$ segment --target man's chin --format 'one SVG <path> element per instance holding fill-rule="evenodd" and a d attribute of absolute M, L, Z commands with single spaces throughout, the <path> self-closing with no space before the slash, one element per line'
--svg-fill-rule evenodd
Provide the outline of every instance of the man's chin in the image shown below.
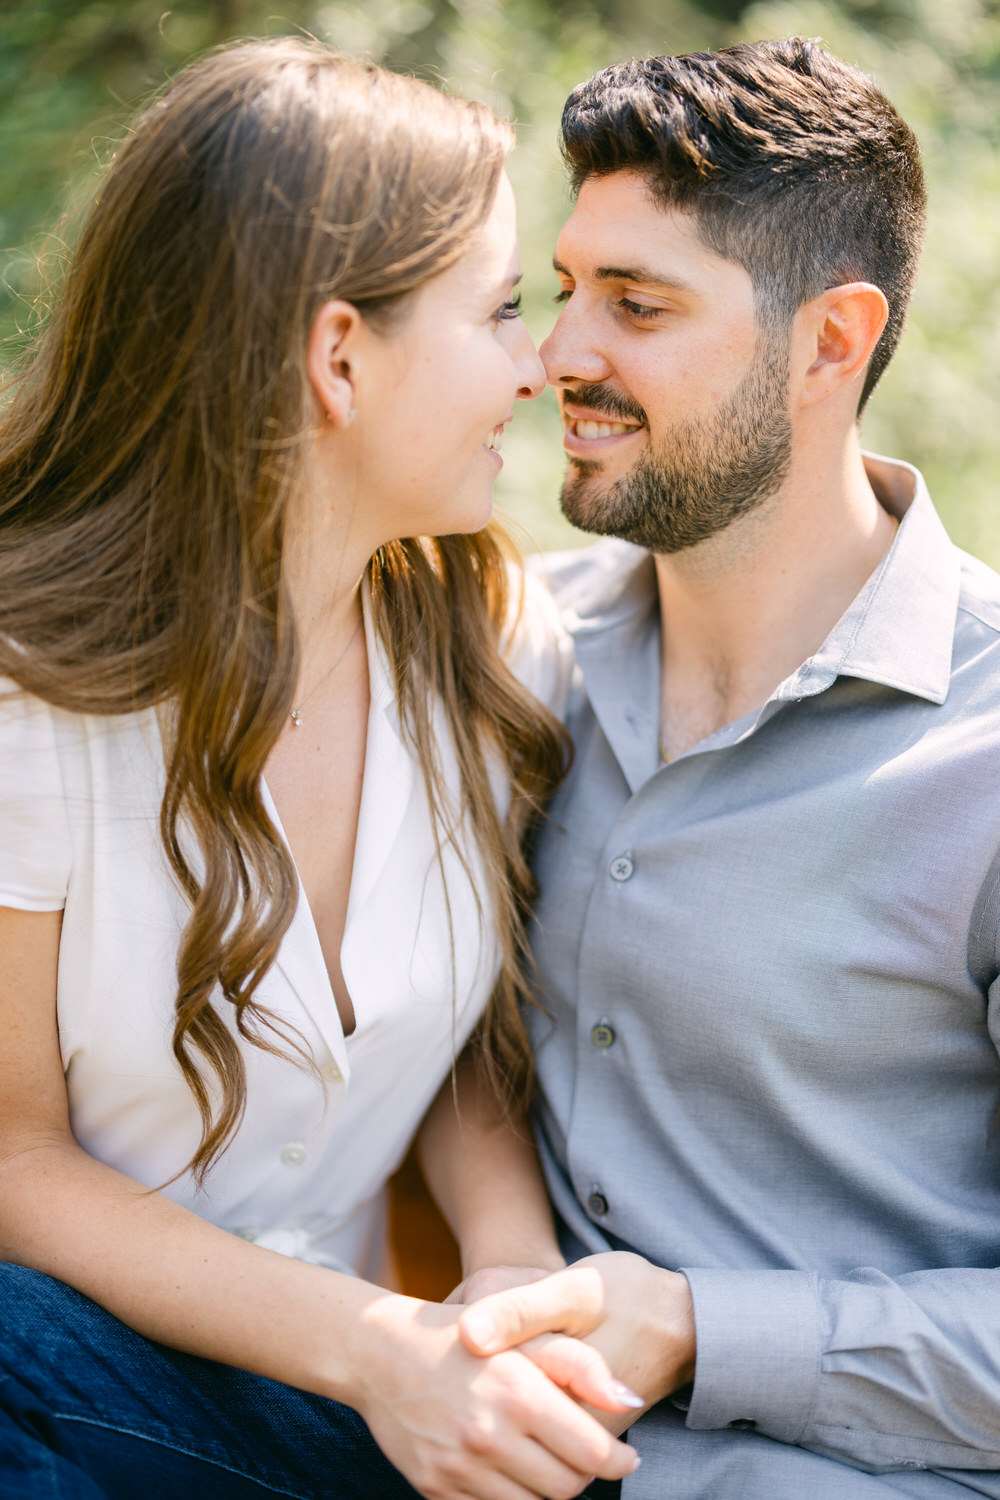
<path fill-rule="evenodd" d="M 572 525 L 587 533 L 600 536 L 618 535 L 617 518 L 613 495 L 613 486 L 599 481 L 602 467 L 597 461 L 572 459 L 560 496 L 561 512 Z"/>

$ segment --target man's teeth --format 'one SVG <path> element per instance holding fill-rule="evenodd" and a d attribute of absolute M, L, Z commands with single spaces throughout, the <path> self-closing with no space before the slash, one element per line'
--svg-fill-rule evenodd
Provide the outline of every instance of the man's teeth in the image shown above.
<path fill-rule="evenodd" d="M 489 443 L 488 447 L 494 451 L 500 452 L 502 448 L 503 436 L 504 430 L 502 426 L 495 428 Z"/>
<path fill-rule="evenodd" d="M 626 434 L 637 429 L 630 425 L 619 423 L 610 423 L 579 419 L 574 422 L 576 434 L 579 438 L 588 440 Z"/>

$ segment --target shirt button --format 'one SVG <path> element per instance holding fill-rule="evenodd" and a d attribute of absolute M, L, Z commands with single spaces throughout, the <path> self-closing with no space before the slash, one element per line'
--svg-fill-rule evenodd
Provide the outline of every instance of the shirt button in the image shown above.
<path fill-rule="evenodd" d="M 322 1077 L 329 1082 L 337 1082 L 341 1080 L 341 1072 L 336 1062 L 332 1060 L 322 1065 L 321 1071 Z"/>
<path fill-rule="evenodd" d="M 611 878 L 618 882 L 627 881 L 634 874 L 634 862 L 630 855 L 622 854 L 613 859 L 609 867 Z"/>
<path fill-rule="evenodd" d="M 595 1191 L 588 1197 L 588 1207 L 591 1213 L 596 1216 L 602 1217 L 607 1214 L 609 1206 L 606 1197 L 600 1191 Z"/>
<path fill-rule="evenodd" d="M 593 1027 L 591 1033 L 591 1040 L 595 1048 L 603 1050 L 611 1047 L 616 1039 L 616 1035 L 612 1027 L 607 1022 L 600 1022 Z"/>
<path fill-rule="evenodd" d="M 282 1149 L 280 1155 L 283 1163 L 296 1166 L 304 1163 L 307 1156 L 306 1146 L 300 1142 L 291 1142 Z"/>

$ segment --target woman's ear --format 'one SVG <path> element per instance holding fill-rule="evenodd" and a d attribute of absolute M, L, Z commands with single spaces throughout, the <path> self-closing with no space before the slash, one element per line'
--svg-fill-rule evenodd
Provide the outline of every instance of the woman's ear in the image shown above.
<path fill-rule="evenodd" d="M 346 427 L 354 417 L 354 391 L 364 325 L 361 315 L 351 303 L 337 299 L 323 304 L 315 315 L 308 342 L 306 360 L 307 376 L 325 422 L 337 427 Z"/>
<path fill-rule="evenodd" d="M 888 305 L 884 293 L 872 283 L 855 282 L 832 287 L 802 307 L 796 316 L 800 334 L 805 342 L 804 355 L 807 365 L 803 378 L 801 395 L 803 404 L 815 404 L 855 381 L 862 381 L 868 362 L 885 327 L 888 316 Z"/>

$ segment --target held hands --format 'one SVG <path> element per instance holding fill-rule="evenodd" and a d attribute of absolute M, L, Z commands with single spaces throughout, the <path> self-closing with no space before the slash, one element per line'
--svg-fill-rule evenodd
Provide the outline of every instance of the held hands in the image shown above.
<path fill-rule="evenodd" d="M 388 1294 L 366 1308 L 358 1331 L 368 1357 L 357 1366 L 365 1371 L 354 1402 L 388 1458 L 428 1500 L 570 1500 L 594 1478 L 621 1479 L 638 1465 L 634 1450 L 614 1439 L 571 1395 L 619 1415 L 624 1409 L 602 1360 L 591 1350 L 588 1371 L 578 1362 L 559 1380 L 517 1350 L 479 1357 L 463 1347 L 458 1330 L 459 1310 Z"/>
<path fill-rule="evenodd" d="M 690 1287 L 682 1275 L 660 1269 L 638 1256 L 623 1252 L 611 1252 L 582 1259 L 569 1268 L 487 1296 L 462 1312 L 458 1327 L 466 1349 L 481 1356 L 517 1348 L 557 1383 L 610 1415 L 602 1419 L 613 1431 L 621 1432 L 634 1420 L 634 1410 L 612 1413 L 609 1404 L 583 1392 L 594 1381 L 601 1382 L 592 1355 L 599 1353 L 613 1372 L 651 1406 L 694 1377 L 695 1333 Z"/>
<path fill-rule="evenodd" d="M 552 1270 L 534 1266 L 512 1265 L 490 1265 L 472 1272 L 445 1298 L 445 1305 L 467 1305 L 489 1295 L 540 1280 L 550 1275 Z"/>

